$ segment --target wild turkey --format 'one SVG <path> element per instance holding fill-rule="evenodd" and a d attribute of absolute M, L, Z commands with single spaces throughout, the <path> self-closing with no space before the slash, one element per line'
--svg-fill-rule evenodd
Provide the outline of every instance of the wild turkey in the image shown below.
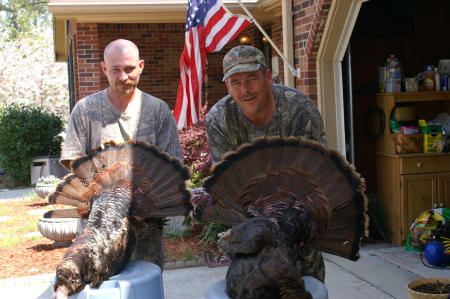
<path fill-rule="evenodd" d="M 57 187 L 55 192 L 49 196 L 49 202 L 76 206 L 78 209 L 58 210 L 47 212 L 44 217 L 51 218 L 80 217 L 88 218 L 86 228 L 70 247 L 56 269 L 56 282 L 54 286 L 54 298 L 66 298 L 80 292 L 88 284 L 92 287 L 98 287 L 102 282 L 120 271 L 130 258 L 135 247 L 137 238 L 141 230 L 150 229 L 146 225 L 163 225 L 162 217 L 189 214 L 193 208 L 190 191 L 186 190 L 185 180 L 189 179 L 191 175 L 189 168 L 185 166 L 178 159 L 170 157 L 153 145 L 131 141 L 121 144 L 110 141 L 95 149 L 88 155 L 79 158 L 71 162 L 71 171 Z M 147 220 L 144 226 L 142 219 Z"/>
<path fill-rule="evenodd" d="M 202 221 L 233 225 L 233 229 L 220 235 L 219 247 L 232 260 L 226 276 L 227 293 L 232 298 L 312 298 L 310 293 L 306 291 L 296 263 L 298 251 L 308 247 L 357 261 L 362 236 L 366 234 L 368 225 L 367 206 L 367 199 L 364 193 L 365 184 L 363 179 L 338 151 L 328 148 L 317 142 L 295 137 L 283 138 L 279 137 L 257 138 L 252 144 L 241 146 L 237 151 L 226 154 L 220 162 L 212 166 L 212 175 L 204 181 L 204 190 L 218 201 L 213 205 L 198 205 L 194 212 L 195 218 Z"/>

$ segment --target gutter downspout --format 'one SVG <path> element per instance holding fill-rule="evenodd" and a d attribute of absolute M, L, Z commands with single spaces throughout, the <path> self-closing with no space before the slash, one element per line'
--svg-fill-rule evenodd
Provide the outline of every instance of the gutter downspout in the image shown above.
<path fill-rule="evenodd" d="M 283 48 L 283 52 L 288 61 L 292 63 L 295 68 L 294 54 L 293 47 L 294 49 L 293 40 L 293 21 L 292 0 L 282 0 L 282 24 L 283 32 L 282 30 Z M 284 66 L 284 83 L 286 86 L 296 88 L 295 80 L 294 76 L 290 75 L 291 71 L 289 67 L 285 61 Z"/>

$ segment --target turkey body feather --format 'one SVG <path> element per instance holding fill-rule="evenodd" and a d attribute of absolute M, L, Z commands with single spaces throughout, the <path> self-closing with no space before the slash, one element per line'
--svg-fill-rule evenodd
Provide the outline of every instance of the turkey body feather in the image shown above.
<path fill-rule="evenodd" d="M 120 144 L 110 141 L 104 143 L 102 147 L 92 150 L 90 154 L 79 158 L 71 162 L 71 171 L 57 187 L 55 192 L 49 196 L 49 202 L 67 204 L 77 207 L 77 209 L 59 210 L 47 212 L 44 218 L 75 217 L 88 218 L 86 228 L 70 247 L 56 269 L 56 281 L 54 287 L 54 298 L 66 298 L 80 292 L 88 284 L 92 287 L 98 287 L 103 281 L 120 272 L 131 257 L 138 237 L 141 232 L 156 227 L 161 227 L 164 223 L 163 217 L 170 216 L 187 215 L 192 211 L 191 194 L 186 188 L 185 180 L 189 179 L 191 175 L 190 170 L 177 159 L 170 157 L 155 146 L 139 142 L 130 141 Z"/>
<path fill-rule="evenodd" d="M 353 260 L 357 260 L 362 236 L 367 234 L 368 220 L 364 181 L 355 170 L 338 151 L 327 148 L 318 142 L 295 137 L 256 138 L 253 143 L 241 146 L 237 151 L 226 154 L 220 162 L 212 166 L 212 175 L 204 181 L 204 189 L 218 201 L 213 205 L 201 205 L 196 207 L 194 215 L 197 220 L 236 225 L 230 232 L 220 235 L 219 246 L 231 261 L 227 274 L 227 291 L 231 298 L 311 298 L 311 294 L 305 290 L 296 261 L 301 251 L 308 248 L 313 248 Z"/>

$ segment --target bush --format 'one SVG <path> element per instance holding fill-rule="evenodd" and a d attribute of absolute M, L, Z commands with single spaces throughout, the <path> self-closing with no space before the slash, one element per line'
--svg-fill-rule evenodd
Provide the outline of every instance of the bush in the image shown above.
<path fill-rule="evenodd" d="M 192 189 L 202 186 L 202 179 L 210 175 L 211 158 L 207 141 L 206 128 L 205 121 L 207 104 L 202 109 L 202 113 L 200 116 L 199 122 L 189 127 L 184 127 L 179 133 L 180 140 L 184 162 L 193 170 L 193 178 L 190 180 L 188 188 Z"/>
<path fill-rule="evenodd" d="M 30 167 L 33 157 L 38 156 L 43 156 L 61 154 L 62 137 L 58 135 L 63 131 L 63 122 L 60 116 L 40 107 L 20 106 L 11 104 L 0 112 L 0 167 L 4 169 L 12 179 L 22 184 L 30 185 Z"/>

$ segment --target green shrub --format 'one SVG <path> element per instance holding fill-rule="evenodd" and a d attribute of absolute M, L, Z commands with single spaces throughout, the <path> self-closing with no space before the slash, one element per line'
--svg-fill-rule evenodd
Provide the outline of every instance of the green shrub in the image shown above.
<path fill-rule="evenodd" d="M 223 232 L 227 232 L 233 226 L 223 224 L 219 224 L 210 222 L 209 223 L 205 223 L 205 225 L 202 231 L 197 237 L 202 238 L 199 244 L 203 243 L 208 244 L 216 244 L 219 239 L 218 234 Z"/>
<path fill-rule="evenodd" d="M 62 137 L 58 135 L 63 131 L 63 122 L 61 117 L 44 109 L 39 107 L 23 106 L 19 106 L 15 104 L 10 104 L 0 112 L 0 167 L 4 169 L 14 180 L 22 184 L 30 185 L 30 167 L 33 157 L 40 156 L 56 155 L 61 153 Z"/>

